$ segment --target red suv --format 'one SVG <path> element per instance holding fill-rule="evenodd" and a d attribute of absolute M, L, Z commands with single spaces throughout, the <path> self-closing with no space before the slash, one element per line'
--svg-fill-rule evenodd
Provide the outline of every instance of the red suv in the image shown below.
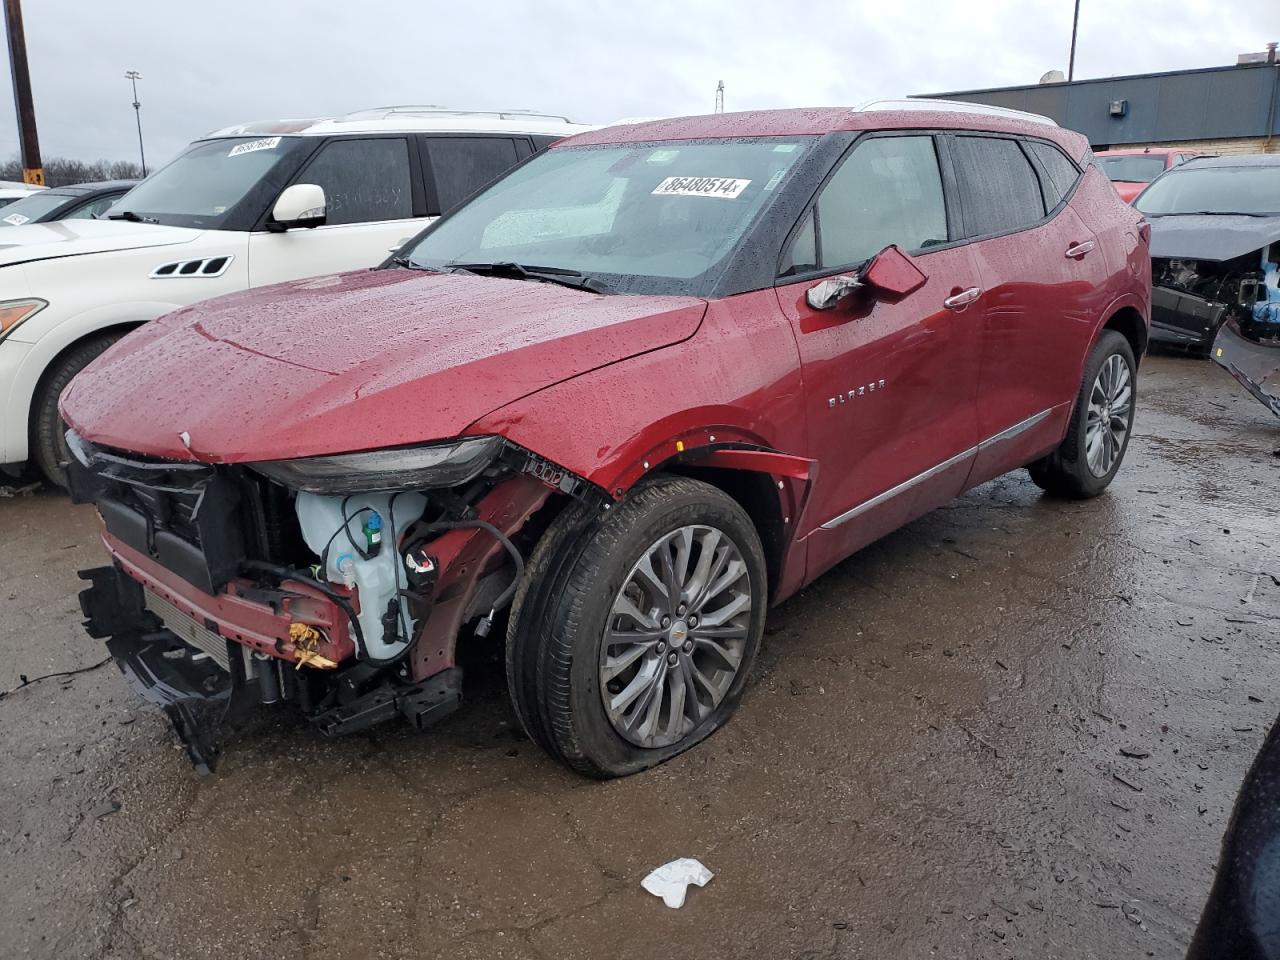
<path fill-rule="evenodd" d="M 1150 269 L 1144 224 L 1089 161 L 1085 139 L 1036 116 L 916 101 L 893 107 L 791 110 L 671 119 L 607 128 L 566 140 L 523 164 L 412 240 L 381 269 L 326 276 L 238 294 L 174 312 L 126 337 L 78 376 L 64 396 L 74 496 L 97 503 L 113 565 L 84 572 L 86 629 L 106 641 L 128 678 L 168 712 L 198 766 L 216 756 L 214 721 L 233 703 L 291 701 L 328 735 L 402 716 L 421 728 L 459 704 L 458 647 L 504 618 L 510 699 L 529 736 L 573 769 L 598 778 L 632 773 L 672 757 L 720 728 L 740 701 L 769 609 L 858 549 L 971 487 L 1020 466 L 1051 493 L 1088 498 L 1107 488 L 1125 454 L 1134 411 L 1136 366 L 1148 339 Z"/>

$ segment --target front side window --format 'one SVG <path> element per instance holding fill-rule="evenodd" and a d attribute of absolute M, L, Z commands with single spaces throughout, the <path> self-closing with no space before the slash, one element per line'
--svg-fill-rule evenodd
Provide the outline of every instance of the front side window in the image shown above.
<path fill-rule="evenodd" d="M 929 136 L 875 137 L 856 146 L 821 190 L 816 204 L 817 260 L 819 268 L 836 268 L 862 263 L 892 243 L 908 251 L 923 249 L 949 240 L 941 178 L 933 138 Z M 793 248 L 790 258 L 806 259 L 804 250 Z M 797 239 L 806 244 L 803 234 Z"/>
<path fill-rule="evenodd" d="M 965 233 L 968 238 L 1012 232 L 1027 227 L 1043 218 L 1046 210 L 1036 174 L 1018 141 L 994 137 L 960 136 L 953 140 L 957 171 L 962 181 Z"/>
<path fill-rule="evenodd" d="M 731 251 L 744 237 L 765 206 L 784 189 L 784 180 L 812 138 L 681 141 L 556 148 L 536 156 L 429 229 L 409 251 L 410 265 L 440 270 L 459 264 L 513 263 L 567 270 L 599 278 L 615 291 L 643 293 L 705 292 L 715 284 Z"/>
<path fill-rule="evenodd" d="M 425 141 L 435 184 L 440 214 L 447 213 L 473 194 L 503 174 L 518 162 L 517 150 L 514 142 L 510 138 L 490 137 L 429 137 Z"/>
<path fill-rule="evenodd" d="M 254 138 L 229 138 L 198 142 L 131 190 L 106 212 L 108 217 L 126 219 L 136 216 L 171 225 L 213 229 L 222 228 L 237 205 L 276 170 L 291 153 L 299 148 L 302 138 L 274 136 Z"/>
<path fill-rule="evenodd" d="M 1203 166 L 1175 168 L 1145 190 L 1134 205 L 1139 212 L 1152 216 L 1204 213 L 1215 214 L 1280 215 L 1280 165 L 1268 166 Z"/>
<path fill-rule="evenodd" d="M 298 177 L 299 182 L 319 185 L 325 192 L 327 225 L 335 225 L 408 219 L 413 217 L 410 165 L 408 143 L 402 138 L 332 140 L 324 145 Z"/>

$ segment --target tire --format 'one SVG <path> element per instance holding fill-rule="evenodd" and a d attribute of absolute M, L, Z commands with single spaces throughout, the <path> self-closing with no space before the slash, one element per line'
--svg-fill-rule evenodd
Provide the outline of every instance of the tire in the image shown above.
<path fill-rule="evenodd" d="M 1096 496 L 1108 487 L 1122 463 L 1131 434 L 1136 402 L 1136 363 L 1131 345 L 1123 335 L 1113 330 L 1105 330 L 1090 352 L 1066 437 L 1055 452 L 1027 466 L 1032 482 L 1050 494 L 1071 499 L 1084 499 Z M 1122 383 L 1109 403 L 1117 404 L 1127 396 L 1123 409 L 1111 406 L 1111 425 L 1116 428 L 1123 422 L 1123 435 L 1118 437 L 1115 429 L 1103 431 L 1104 435 L 1090 433 L 1091 405 L 1105 413 L 1107 406 L 1090 403 L 1104 398 L 1110 383 Z M 1112 444 L 1108 452 L 1096 446 L 1094 460 L 1090 459 L 1090 439 L 1096 435 Z M 1114 379 L 1103 381 L 1104 367 Z"/>
<path fill-rule="evenodd" d="M 603 779 L 627 775 L 657 765 L 700 742 L 727 722 L 739 702 L 763 634 L 768 587 L 763 550 L 753 523 L 739 504 L 715 487 L 689 478 L 661 477 L 642 484 L 605 515 L 575 504 L 559 516 L 534 550 L 513 606 L 508 630 L 507 669 L 511 702 L 528 735 L 554 758 L 583 775 Z M 683 598 L 695 602 L 705 589 L 713 590 L 702 603 L 654 603 L 658 581 L 645 574 L 660 568 L 663 550 L 676 570 L 684 557 Z M 635 609 L 650 625 L 618 609 Z M 605 643 L 606 628 L 615 642 Z M 707 555 L 707 569 L 698 560 Z"/>
<path fill-rule="evenodd" d="M 45 372 L 33 400 L 30 443 L 31 457 L 50 483 L 61 488 L 66 488 L 64 464 L 69 460 L 70 453 L 65 440 L 66 425 L 58 413 L 58 400 L 73 377 L 120 338 L 123 334 L 115 333 L 89 338 L 79 342 L 55 360 Z"/>

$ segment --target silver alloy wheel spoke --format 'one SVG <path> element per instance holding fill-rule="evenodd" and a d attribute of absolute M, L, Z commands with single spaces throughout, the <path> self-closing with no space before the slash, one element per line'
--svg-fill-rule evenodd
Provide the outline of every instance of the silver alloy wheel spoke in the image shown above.
<path fill-rule="evenodd" d="M 1085 451 L 1087 466 L 1096 477 L 1104 477 L 1111 471 L 1123 450 L 1129 427 L 1132 403 L 1132 376 L 1121 354 L 1112 354 L 1104 362 L 1089 392 L 1085 430 Z"/>
<path fill-rule="evenodd" d="M 609 721 L 619 735 L 638 746 L 653 748 L 674 745 L 697 729 L 723 701 L 738 674 L 746 649 L 754 597 L 746 563 L 736 544 L 721 531 L 706 525 L 687 525 L 665 535 L 647 548 L 635 563 L 614 600 L 602 638 L 599 669 L 601 694 Z"/>

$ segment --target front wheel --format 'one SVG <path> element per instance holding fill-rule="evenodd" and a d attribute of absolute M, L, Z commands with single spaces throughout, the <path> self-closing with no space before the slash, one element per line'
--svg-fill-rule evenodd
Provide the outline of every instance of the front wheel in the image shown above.
<path fill-rule="evenodd" d="M 1078 499 L 1096 496 L 1106 489 L 1118 471 L 1129 442 L 1136 405 L 1136 363 L 1132 348 L 1127 339 L 1117 331 L 1107 330 L 1101 335 L 1091 351 L 1066 437 L 1056 451 L 1027 467 L 1033 482 L 1051 494 Z"/>
<path fill-rule="evenodd" d="M 552 755 L 579 773 L 601 778 L 630 774 L 663 762 L 706 738 L 726 722 L 739 701 L 763 631 L 767 592 L 764 554 L 756 530 L 741 506 L 715 487 L 687 478 L 669 477 L 647 482 L 599 519 L 574 508 L 559 518 L 535 551 L 511 617 L 507 662 L 511 700 L 528 734 Z"/>
<path fill-rule="evenodd" d="M 114 333 L 88 338 L 77 344 L 57 359 L 46 371 L 33 401 L 30 442 L 32 457 L 48 481 L 56 486 L 65 488 L 67 483 L 65 469 L 70 453 L 65 437 L 67 426 L 58 412 L 59 399 L 73 377 L 120 338 L 122 334 Z"/>

